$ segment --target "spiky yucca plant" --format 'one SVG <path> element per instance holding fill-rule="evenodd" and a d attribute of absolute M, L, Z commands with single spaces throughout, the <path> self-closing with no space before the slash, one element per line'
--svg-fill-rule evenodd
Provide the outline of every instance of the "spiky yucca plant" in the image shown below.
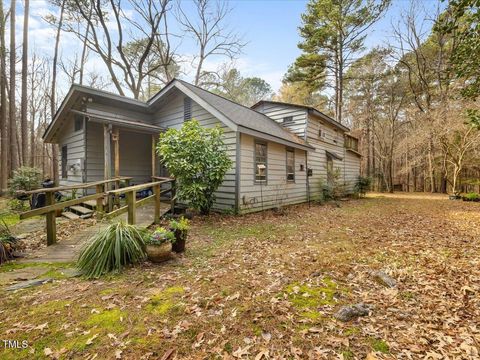
<path fill-rule="evenodd" d="M 109 272 L 119 271 L 127 265 L 138 263 L 145 259 L 145 246 L 144 242 L 145 232 L 134 226 L 120 222 L 111 225 L 93 236 L 82 250 L 78 258 L 77 266 L 84 275 L 88 278 L 97 278 Z"/>

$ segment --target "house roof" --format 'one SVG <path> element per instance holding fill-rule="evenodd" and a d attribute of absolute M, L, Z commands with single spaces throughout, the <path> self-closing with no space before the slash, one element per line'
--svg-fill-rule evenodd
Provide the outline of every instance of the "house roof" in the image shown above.
<path fill-rule="evenodd" d="M 305 146 L 311 148 L 305 141 L 285 128 L 269 117 L 248 107 L 236 103 L 219 95 L 210 92 L 181 80 L 177 80 L 182 85 L 216 109 L 235 124 L 240 132 L 249 132 L 245 129 L 253 130 L 259 132 L 265 136 L 271 136 L 282 139 L 297 145 Z"/>
<path fill-rule="evenodd" d="M 335 120 L 329 116 L 318 110 L 313 107 L 305 105 L 288 103 L 275 101 L 265 100 L 261 100 L 252 106 L 251 108 L 254 109 L 261 105 L 266 103 L 283 105 L 293 107 L 305 109 L 310 113 L 324 120 L 333 126 L 338 128 L 345 132 L 349 132 L 350 130 L 349 128 L 343 125 Z"/>
<path fill-rule="evenodd" d="M 107 101 L 112 102 L 120 108 L 131 109 L 147 114 L 153 113 L 155 106 L 163 96 L 175 88 L 179 90 L 210 112 L 227 126 L 234 130 L 254 136 L 307 150 L 314 149 L 308 143 L 279 124 L 272 119 L 261 113 L 203 89 L 178 79 L 173 79 L 159 92 L 146 102 L 141 101 L 108 92 L 79 85 L 73 85 L 44 133 L 43 137 L 47 142 L 52 140 L 56 130 L 62 125 L 57 123 L 72 109 L 75 104 L 87 101 L 91 96 L 96 101 Z M 143 123 L 146 128 L 150 124 Z M 136 121 L 139 126 L 141 121 Z"/>

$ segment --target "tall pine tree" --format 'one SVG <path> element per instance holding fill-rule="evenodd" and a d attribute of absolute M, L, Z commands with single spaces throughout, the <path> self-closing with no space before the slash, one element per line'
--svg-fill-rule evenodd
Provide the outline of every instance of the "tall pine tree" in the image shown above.
<path fill-rule="evenodd" d="M 363 50 L 364 41 L 367 35 L 367 31 L 381 16 L 390 4 L 390 0 L 311 0 L 307 5 L 306 13 L 302 14 L 302 25 L 299 30 L 303 40 L 298 46 L 303 52 L 296 60 L 286 77 L 287 81 L 304 81 L 315 87 L 322 86 L 332 86 L 334 90 L 335 120 L 342 123 L 344 81 L 346 69 L 355 60 L 354 56 Z"/>

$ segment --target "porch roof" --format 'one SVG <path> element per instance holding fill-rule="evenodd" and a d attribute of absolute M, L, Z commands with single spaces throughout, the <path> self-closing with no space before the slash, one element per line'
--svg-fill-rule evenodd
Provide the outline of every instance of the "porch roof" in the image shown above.
<path fill-rule="evenodd" d="M 73 110 L 72 108 L 71 112 L 85 116 L 89 121 L 101 123 L 106 124 L 110 124 L 132 129 L 137 130 L 144 132 L 157 134 L 161 132 L 165 131 L 165 128 L 146 123 L 138 120 L 122 118 L 118 118 L 99 114 L 94 113 L 94 112 Z"/>

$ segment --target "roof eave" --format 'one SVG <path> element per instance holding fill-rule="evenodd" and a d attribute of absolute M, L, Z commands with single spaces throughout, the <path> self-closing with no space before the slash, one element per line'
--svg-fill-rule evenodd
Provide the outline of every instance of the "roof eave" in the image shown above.
<path fill-rule="evenodd" d="M 238 131 L 245 134 L 260 138 L 266 140 L 282 144 L 288 146 L 300 149 L 306 151 L 310 151 L 316 149 L 307 143 L 303 144 L 288 140 L 284 138 L 281 138 L 252 129 L 246 127 L 238 126 Z"/>

